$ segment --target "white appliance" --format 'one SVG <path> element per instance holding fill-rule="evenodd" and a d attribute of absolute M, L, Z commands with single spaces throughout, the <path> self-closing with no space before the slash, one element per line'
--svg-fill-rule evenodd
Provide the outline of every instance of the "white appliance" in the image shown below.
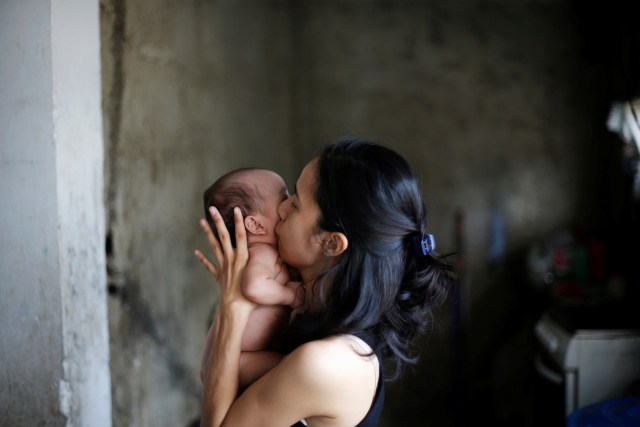
<path fill-rule="evenodd" d="M 640 380 L 640 329 L 623 327 L 600 329 L 591 327 L 582 329 L 567 327 L 566 323 L 555 318 L 547 311 L 535 325 L 535 334 L 542 350 L 536 357 L 535 362 L 536 371 L 547 380 L 564 388 L 564 398 L 565 417 L 575 410 L 586 405 L 624 396 L 629 387 Z"/>

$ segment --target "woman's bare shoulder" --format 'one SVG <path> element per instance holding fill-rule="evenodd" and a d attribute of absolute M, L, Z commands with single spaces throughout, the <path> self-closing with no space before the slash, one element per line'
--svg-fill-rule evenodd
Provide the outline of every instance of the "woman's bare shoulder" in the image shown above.
<path fill-rule="evenodd" d="M 371 353 L 371 349 L 363 340 L 351 335 L 338 335 L 319 340 L 311 341 L 300 346 L 292 354 L 299 363 L 312 363 L 316 366 L 325 366 L 329 368 L 335 367 L 337 362 L 342 362 L 339 364 L 369 365 L 376 356 L 365 356 Z"/>
<path fill-rule="evenodd" d="M 370 352 L 370 348 L 363 342 L 354 337 L 346 336 L 337 336 L 309 342 L 302 345 L 285 358 L 283 368 L 290 369 L 303 381 L 307 381 L 319 388 L 320 392 L 326 392 L 334 395 L 344 393 L 345 397 L 363 394 L 367 396 L 372 395 L 377 385 L 378 367 L 378 359 L 374 356 L 367 356 Z"/>
<path fill-rule="evenodd" d="M 372 403 L 379 378 L 378 359 L 374 356 L 365 356 L 370 353 L 370 349 L 363 341 L 351 336 L 345 335 L 332 337 L 307 343 L 301 346 L 289 355 L 292 356 L 291 364 L 296 366 L 292 370 L 302 377 L 301 382 L 308 384 L 312 384 L 317 395 L 324 404 L 325 414 L 331 413 L 337 417 L 353 420 L 354 425 L 367 413 Z"/>
<path fill-rule="evenodd" d="M 233 408 L 232 420 L 238 425 L 245 425 L 238 420 L 245 417 L 269 420 L 267 424 L 284 425 L 288 422 L 306 418 L 310 425 L 356 425 L 369 410 L 376 388 L 378 377 L 377 358 L 360 356 L 363 352 L 354 350 L 354 340 L 348 336 L 338 336 L 305 343 L 283 358 L 279 364 L 248 388 Z"/>

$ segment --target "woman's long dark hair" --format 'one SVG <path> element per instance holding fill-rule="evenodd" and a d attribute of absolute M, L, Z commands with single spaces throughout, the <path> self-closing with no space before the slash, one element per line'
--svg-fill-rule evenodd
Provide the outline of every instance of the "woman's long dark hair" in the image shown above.
<path fill-rule="evenodd" d="M 373 143 L 352 139 L 326 146 L 319 156 L 315 194 L 321 213 L 318 224 L 320 230 L 344 232 L 349 242 L 348 248 L 333 266 L 316 280 L 314 293 L 322 307 L 319 313 L 299 315 L 284 336 L 289 350 L 305 342 L 338 334 L 353 334 L 357 336 L 368 336 L 374 344 L 374 351 L 382 353 L 384 360 L 394 368 L 390 379 L 398 378 L 404 363 L 416 363 L 411 350 L 412 339 L 431 323 L 433 305 L 444 300 L 453 276 L 453 268 L 433 252 L 425 256 L 415 249 L 412 239 L 426 233 L 426 210 L 418 182 L 407 161 L 393 150 Z"/>

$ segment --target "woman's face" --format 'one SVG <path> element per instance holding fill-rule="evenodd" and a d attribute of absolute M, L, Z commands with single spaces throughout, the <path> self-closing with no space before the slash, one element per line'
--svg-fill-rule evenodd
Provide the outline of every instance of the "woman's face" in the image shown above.
<path fill-rule="evenodd" d="M 304 282 L 311 280 L 326 267 L 326 260 L 321 242 L 321 232 L 318 233 L 317 225 L 320 214 L 320 210 L 314 198 L 317 166 L 317 159 L 313 159 L 306 165 L 297 181 L 294 193 L 279 205 L 278 210 L 280 221 L 276 228 L 276 234 L 278 238 L 278 250 L 285 263 L 297 269 L 300 273 Z"/>

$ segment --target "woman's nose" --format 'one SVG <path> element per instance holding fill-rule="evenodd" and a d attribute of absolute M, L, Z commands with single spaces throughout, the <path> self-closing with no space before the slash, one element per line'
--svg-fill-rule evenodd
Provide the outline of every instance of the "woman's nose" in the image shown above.
<path fill-rule="evenodd" d="M 278 215 L 282 221 L 283 220 L 286 219 L 287 209 L 289 201 L 289 198 L 288 198 L 284 200 L 278 205 L 277 211 Z"/>

